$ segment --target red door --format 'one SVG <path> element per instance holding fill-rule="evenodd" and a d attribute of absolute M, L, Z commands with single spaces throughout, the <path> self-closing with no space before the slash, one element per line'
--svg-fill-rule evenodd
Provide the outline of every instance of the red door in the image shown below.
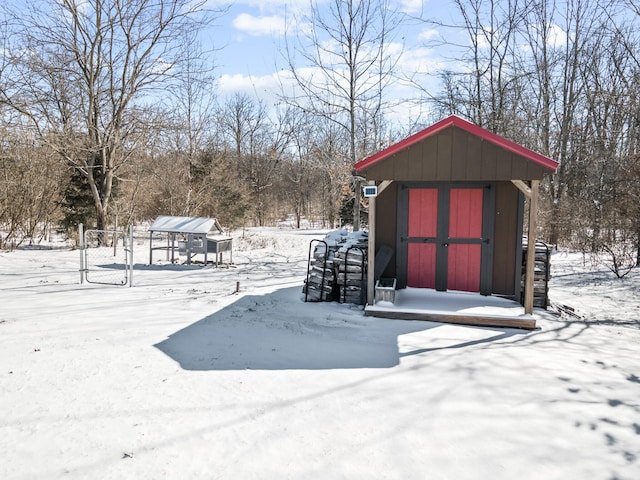
<path fill-rule="evenodd" d="M 407 269 L 407 287 L 432 288 L 480 292 L 483 214 L 483 188 L 413 188 L 408 191 Z M 443 200 L 442 195 L 447 195 Z"/>
<path fill-rule="evenodd" d="M 409 189 L 408 228 L 408 237 L 417 240 L 408 244 L 407 286 L 423 288 L 435 288 L 436 274 L 436 250 L 438 211 L 438 189 L 431 188 L 427 189 Z"/>
<path fill-rule="evenodd" d="M 480 292 L 481 252 L 483 209 L 483 188 L 460 188 L 450 189 L 449 202 L 449 218 L 447 258 L 447 289 L 475 292 Z"/>

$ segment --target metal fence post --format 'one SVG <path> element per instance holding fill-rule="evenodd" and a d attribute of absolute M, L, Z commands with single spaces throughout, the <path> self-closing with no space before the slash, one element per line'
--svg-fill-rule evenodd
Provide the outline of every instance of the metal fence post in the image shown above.
<path fill-rule="evenodd" d="M 131 223 L 129 226 L 129 286 L 132 287 L 133 285 L 133 264 L 134 260 L 133 255 L 134 245 L 133 226 Z"/>
<path fill-rule="evenodd" d="M 84 273 L 85 269 L 84 262 L 85 262 L 84 255 L 84 236 L 83 225 L 81 222 L 78 227 L 78 240 L 80 256 L 80 283 L 83 284 L 84 282 Z"/>

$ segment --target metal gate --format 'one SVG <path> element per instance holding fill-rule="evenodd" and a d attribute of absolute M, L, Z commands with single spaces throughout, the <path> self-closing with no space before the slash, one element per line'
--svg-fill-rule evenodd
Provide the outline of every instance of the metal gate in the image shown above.
<path fill-rule="evenodd" d="M 81 240 L 80 251 L 80 266 L 81 282 L 110 285 L 132 285 L 133 263 L 133 230 L 131 226 L 129 233 L 121 230 L 92 230 L 82 231 L 82 225 L 80 225 L 79 236 Z"/>

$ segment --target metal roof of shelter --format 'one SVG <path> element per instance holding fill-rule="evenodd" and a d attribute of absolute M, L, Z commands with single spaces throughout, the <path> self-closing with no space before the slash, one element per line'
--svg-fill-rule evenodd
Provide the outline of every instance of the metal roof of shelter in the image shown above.
<path fill-rule="evenodd" d="M 170 216 L 158 216 L 148 230 L 151 232 L 165 232 L 172 233 L 195 234 L 205 235 L 208 234 L 222 234 L 222 228 L 216 218 L 198 217 Z"/>

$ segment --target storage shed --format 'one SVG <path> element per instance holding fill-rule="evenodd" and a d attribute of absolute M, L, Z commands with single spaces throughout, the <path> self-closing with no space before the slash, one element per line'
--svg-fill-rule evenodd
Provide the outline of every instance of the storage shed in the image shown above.
<path fill-rule="evenodd" d="M 381 276 L 395 278 L 397 288 L 413 287 L 445 292 L 452 290 L 501 296 L 520 301 L 522 274 L 522 241 L 525 197 L 529 199 L 531 213 L 528 219 L 528 231 L 534 232 L 536 227 L 537 193 L 539 182 L 544 176 L 557 170 L 557 162 L 493 133 L 457 116 L 451 116 L 355 164 L 355 174 L 364 177 L 372 188 L 369 209 L 369 258 L 367 304 L 374 305 L 375 253 L 383 245 L 390 246 L 395 253 Z M 533 254 L 527 258 L 524 304 L 526 314 L 532 313 Z"/>
<path fill-rule="evenodd" d="M 222 253 L 228 252 L 230 256 L 230 262 L 232 262 L 232 239 L 224 236 L 222 228 L 216 218 L 173 216 L 158 216 L 149 228 L 150 240 L 150 252 L 149 263 L 152 264 L 153 250 L 165 250 L 173 263 L 176 259 L 175 252 L 177 242 L 178 254 L 186 256 L 186 263 L 190 265 L 194 256 L 200 254 L 204 256 L 204 264 L 207 265 L 209 253 L 215 255 L 215 263 L 217 267 L 222 260 Z M 154 247 L 153 240 L 154 233 L 167 233 L 167 245 Z"/>

